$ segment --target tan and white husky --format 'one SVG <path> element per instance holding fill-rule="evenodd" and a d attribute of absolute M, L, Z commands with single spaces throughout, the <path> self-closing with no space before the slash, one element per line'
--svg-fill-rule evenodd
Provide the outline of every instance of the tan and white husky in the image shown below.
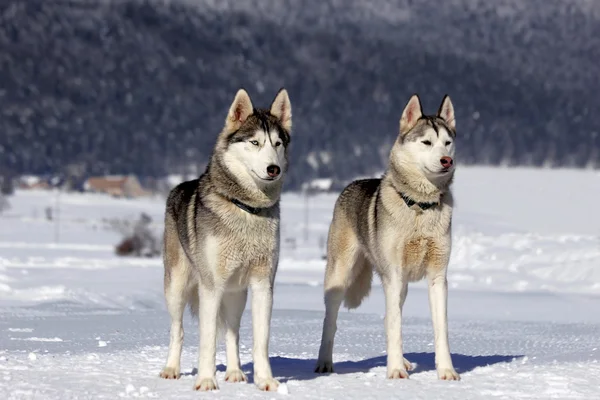
<path fill-rule="evenodd" d="M 279 204 L 283 178 L 287 169 L 287 151 L 290 140 L 291 120 L 291 106 L 287 92 L 281 89 L 275 98 L 269 110 L 255 109 L 248 94 L 243 90 L 237 92 L 205 173 L 198 179 L 182 183 L 172 190 L 168 198 L 166 208 L 164 242 L 164 292 L 171 319 L 169 353 L 166 364 L 159 376 L 173 380 L 180 376 L 180 361 L 183 339 L 183 315 L 185 307 L 189 304 L 194 314 L 199 314 L 200 332 L 198 375 L 195 385 L 196 390 L 214 390 L 218 388 L 215 376 L 216 344 L 218 325 L 224 325 L 227 357 L 226 381 L 239 382 L 248 380 L 241 370 L 238 347 L 240 321 L 246 303 L 248 287 L 253 288 L 252 304 L 254 381 L 261 390 L 277 390 L 279 384 L 273 377 L 268 356 L 268 348 L 273 296 L 273 287 L 279 256 L 280 209 Z"/>
<path fill-rule="evenodd" d="M 333 372 L 332 356 L 338 311 L 343 301 L 348 308 L 357 308 L 370 291 L 373 269 L 380 275 L 385 295 L 385 328 L 387 340 L 387 376 L 392 379 L 407 378 L 411 364 L 403 357 L 402 338 L 402 309 L 406 296 L 408 283 L 427 277 L 435 340 L 435 361 L 439 379 L 458 380 L 459 376 L 453 367 L 448 342 L 447 309 L 447 270 L 451 249 L 451 224 L 453 201 L 449 187 L 453 179 L 456 130 L 454 110 L 450 98 L 445 96 L 436 116 L 424 116 L 418 95 L 413 95 L 402 113 L 399 134 L 391 150 L 388 169 L 381 179 L 358 180 L 347 186 L 337 200 L 328 238 L 328 257 L 324 283 L 326 312 L 316 373 Z"/>

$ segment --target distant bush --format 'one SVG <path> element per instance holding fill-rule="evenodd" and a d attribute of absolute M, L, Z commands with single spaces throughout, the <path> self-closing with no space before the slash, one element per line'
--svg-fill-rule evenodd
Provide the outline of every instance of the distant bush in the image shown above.
<path fill-rule="evenodd" d="M 161 244 L 150 227 L 152 221 L 151 217 L 144 213 L 142 213 L 138 221 L 129 229 L 130 223 L 115 222 L 113 226 L 120 232 L 125 233 L 125 237 L 116 247 L 115 251 L 118 256 L 155 257 L 161 255 Z"/>

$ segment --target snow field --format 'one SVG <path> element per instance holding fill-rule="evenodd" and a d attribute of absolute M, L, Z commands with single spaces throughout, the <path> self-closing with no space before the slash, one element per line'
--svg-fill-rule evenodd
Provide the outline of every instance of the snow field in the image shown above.
<path fill-rule="evenodd" d="M 319 344 L 324 310 L 322 294 L 324 244 L 336 194 L 317 195 L 308 199 L 310 213 L 305 227 L 305 200 L 300 194 L 286 193 L 282 201 L 282 253 L 276 285 L 270 349 L 274 374 L 285 384 L 278 394 L 263 394 L 250 385 L 224 383 L 224 345 L 219 345 L 217 379 L 221 391 L 209 395 L 192 392 L 198 344 L 197 324 L 187 314 L 181 380 L 165 381 L 157 378 L 167 354 L 169 320 L 162 293 L 162 260 L 156 259 L 117 258 L 113 250 L 121 235 L 110 227 L 114 219 L 136 219 L 142 211 L 152 216 L 156 232 L 161 233 L 164 199 L 120 200 L 98 195 L 20 191 L 10 199 L 12 208 L 0 216 L 0 398 L 17 399 L 218 398 L 354 398 L 539 399 L 558 398 L 589 399 L 600 398 L 600 312 L 600 213 L 593 212 L 600 189 L 600 174 L 594 171 L 462 168 L 457 173 L 454 189 L 456 204 L 453 233 L 453 251 L 449 272 L 450 342 L 454 363 L 462 378 L 461 382 L 440 382 L 436 377 L 427 293 L 422 282 L 411 285 L 404 313 L 404 352 L 416 367 L 408 381 L 385 380 L 384 298 L 377 281 L 370 297 L 358 310 L 340 312 L 334 355 L 336 374 L 316 376 L 313 371 Z M 248 301 L 240 338 L 243 369 L 252 380 L 250 305 Z M 45 220 L 45 208 L 58 206 L 59 223 Z"/>

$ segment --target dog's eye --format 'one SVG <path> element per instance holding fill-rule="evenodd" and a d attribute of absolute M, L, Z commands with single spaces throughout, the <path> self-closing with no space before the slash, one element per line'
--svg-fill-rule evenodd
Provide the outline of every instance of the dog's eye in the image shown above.
<path fill-rule="evenodd" d="M 426 140 L 427 141 L 422 141 L 422 143 L 428 146 L 431 146 L 432 143 L 430 141 Z"/>
<path fill-rule="evenodd" d="M 451 144 L 453 142 L 449 141 L 446 141 L 445 144 L 447 146 Z"/>
<path fill-rule="evenodd" d="M 279 147 L 281 144 L 281 142 L 276 142 L 275 145 L 275 147 Z"/>
<path fill-rule="evenodd" d="M 250 141 L 251 144 L 255 146 L 258 146 L 259 144 L 259 142 L 255 140 Z"/>

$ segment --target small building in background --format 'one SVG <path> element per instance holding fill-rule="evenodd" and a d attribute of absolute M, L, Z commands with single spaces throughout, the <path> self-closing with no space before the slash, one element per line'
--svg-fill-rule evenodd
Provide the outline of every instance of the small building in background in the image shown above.
<path fill-rule="evenodd" d="M 331 192 L 335 185 L 335 180 L 330 178 L 318 178 L 310 181 L 306 182 L 302 185 L 302 191 L 311 195 L 319 193 L 324 193 Z"/>
<path fill-rule="evenodd" d="M 35 190 L 33 189 L 42 190 L 50 190 L 51 186 L 48 181 L 39 176 L 29 175 L 24 175 L 19 177 L 17 187 L 24 190 Z"/>
<path fill-rule="evenodd" d="M 146 196 L 149 194 L 142 186 L 136 176 L 132 175 L 123 176 L 118 175 L 116 176 L 105 176 L 91 177 L 86 180 L 84 184 L 84 189 L 86 192 L 99 193 L 104 193 L 115 197 L 132 198 Z"/>

